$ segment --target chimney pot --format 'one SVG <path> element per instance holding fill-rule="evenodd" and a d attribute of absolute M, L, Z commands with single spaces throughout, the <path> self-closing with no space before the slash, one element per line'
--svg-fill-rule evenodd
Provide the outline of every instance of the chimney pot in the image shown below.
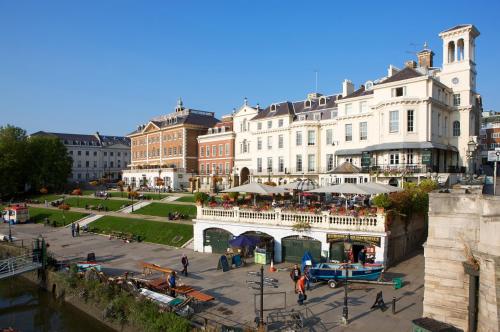
<path fill-rule="evenodd" d="M 345 79 L 342 84 L 342 97 L 344 97 L 348 95 L 353 93 L 354 91 L 354 84 L 349 80 Z"/>
<path fill-rule="evenodd" d="M 415 69 L 417 66 L 416 62 L 413 60 L 409 60 L 405 62 L 405 67 Z"/>

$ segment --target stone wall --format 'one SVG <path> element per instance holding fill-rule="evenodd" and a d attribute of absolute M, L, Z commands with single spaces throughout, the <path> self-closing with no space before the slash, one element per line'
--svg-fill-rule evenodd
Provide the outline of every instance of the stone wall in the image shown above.
<path fill-rule="evenodd" d="M 479 264 L 478 331 L 499 331 L 500 311 L 500 197 L 484 196 L 479 193 L 466 193 L 462 190 L 457 189 L 449 193 L 431 193 L 430 200 L 428 239 L 424 249 L 425 261 L 425 280 L 423 317 L 430 317 L 451 324 L 468 332 L 469 320 L 469 275 L 465 273 L 463 263 L 470 260 L 471 255 L 467 253 L 466 247 L 470 247 L 470 252 Z"/>
<path fill-rule="evenodd" d="M 388 251 L 387 255 L 388 259 L 388 266 L 393 266 L 406 258 L 420 248 L 426 239 L 427 233 L 427 217 L 421 214 L 414 214 L 408 218 L 401 216 L 388 216 L 388 224 L 390 232 L 388 244 Z"/>

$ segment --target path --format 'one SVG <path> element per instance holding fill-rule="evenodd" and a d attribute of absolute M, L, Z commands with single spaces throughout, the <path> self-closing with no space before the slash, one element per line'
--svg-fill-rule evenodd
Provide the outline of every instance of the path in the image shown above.
<path fill-rule="evenodd" d="M 150 202 L 152 201 L 142 201 L 135 203 L 126 207 L 122 209 L 117 211 L 118 212 L 125 213 L 129 214 L 142 208 L 152 203 Z"/>
<path fill-rule="evenodd" d="M 254 264 L 238 269 L 234 269 L 224 273 L 217 268 L 218 255 L 196 253 L 188 249 L 176 249 L 149 243 L 125 243 L 119 240 L 86 233 L 79 237 L 72 238 L 67 229 L 46 227 L 36 224 L 14 225 L 13 234 L 17 237 L 28 241 L 42 233 L 50 244 L 50 250 L 58 256 L 78 260 L 84 259 L 88 253 L 95 252 L 98 260 L 102 262 L 104 273 L 115 274 L 122 274 L 126 271 L 141 273 L 139 262 L 144 261 L 181 270 L 180 258 L 183 253 L 187 254 L 190 260 L 190 277 L 181 277 L 179 282 L 194 286 L 215 297 L 214 303 L 201 312 L 203 316 L 231 326 L 246 323 L 254 327 L 254 291 L 248 288 L 246 280 L 253 279 L 246 274 L 259 268 Z M 422 313 L 424 262 L 423 254 L 421 253 L 389 270 L 387 277 L 403 276 L 406 285 L 397 291 L 388 286 L 353 284 L 349 291 L 349 312 L 350 322 L 347 327 L 338 326 L 342 312 L 344 289 L 330 289 L 326 285 L 316 284 L 308 294 L 308 299 L 305 307 L 299 307 L 296 302 L 296 296 L 287 271 L 270 273 L 266 270 L 266 274 L 279 280 L 279 289 L 266 289 L 266 292 L 283 292 L 279 294 L 265 296 L 265 307 L 274 308 L 284 305 L 284 294 L 286 294 L 286 309 L 302 310 L 307 307 L 313 314 L 313 319 L 309 322 L 315 331 L 365 331 L 373 327 L 380 331 L 411 331 L 411 320 L 420 317 Z M 397 297 L 397 315 L 393 315 L 390 309 L 384 312 L 370 310 L 377 292 L 382 290 L 386 304 L 391 302 L 393 296 Z M 292 264 L 277 264 L 277 268 L 288 268 Z M 8 226 L 0 224 L 0 232 L 6 232 Z"/>

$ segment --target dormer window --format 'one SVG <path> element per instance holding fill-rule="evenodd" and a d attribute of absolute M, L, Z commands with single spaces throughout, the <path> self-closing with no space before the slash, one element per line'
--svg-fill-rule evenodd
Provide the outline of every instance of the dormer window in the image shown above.
<path fill-rule="evenodd" d="M 306 108 L 310 108 L 311 106 L 311 101 L 310 100 L 306 100 L 304 104 L 305 109 Z"/>
<path fill-rule="evenodd" d="M 304 115 L 300 115 L 299 118 L 300 121 L 302 121 L 306 120 L 306 116 Z"/>
<path fill-rule="evenodd" d="M 392 89 L 392 97 L 399 97 L 406 96 L 406 88 L 404 85 L 403 87 L 399 87 L 395 88 Z"/>
<path fill-rule="evenodd" d="M 277 110 L 277 106 L 278 105 L 274 104 L 272 105 L 271 106 L 271 112 L 275 112 Z"/>
<path fill-rule="evenodd" d="M 321 118 L 321 113 L 316 113 L 313 115 L 313 119 L 316 121 L 319 121 Z"/>
<path fill-rule="evenodd" d="M 323 97 L 319 99 L 319 105 L 321 106 L 326 105 L 326 99 L 327 98 Z"/>

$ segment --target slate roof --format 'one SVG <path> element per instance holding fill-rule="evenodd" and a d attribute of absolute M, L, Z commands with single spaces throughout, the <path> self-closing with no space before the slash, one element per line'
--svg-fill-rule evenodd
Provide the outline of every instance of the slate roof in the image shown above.
<path fill-rule="evenodd" d="M 78 145 L 83 142 L 87 142 L 95 146 L 115 144 L 119 143 L 127 145 L 130 145 L 130 139 L 127 137 L 119 136 L 101 135 L 97 133 L 93 135 L 85 134 L 59 133 L 51 132 L 39 131 L 32 134 L 31 136 L 54 136 L 58 138 L 63 141 L 69 142 L 63 144 L 74 144 L 75 141 Z"/>
<path fill-rule="evenodd" d="M 353 174 L 360 173 L 361 171 L 361 169 L 353 165 L 352 163 L 348 162 L 344 162 L 344 163 L 338 166 L 329 173 L 338 174 Z"/>
<path fill-rule="evenodd" d="M 373 90 L 366 90 L 364 85 L 361 85 L 359 89 L 358 89 L 352 93 L 343 98 L 344 99 L 353 98 L 362 96 L 369 95 L 373 94 Z"/>
<path fill-rule="evenodd" d="M 271 117 L 285 115 L 294 115 L 293 103 L 288 101 L 287 101 L 285 102 L 284 102 L 273 104 L 269 106 L 263 110 L 258 113 L 252 120 L 254 120 Z M 276 109 L 275 111 L 271 111 L 271 107 L 276 104 Z"/>
<path fill-rule="evenodd" d="M 382 84 L 389 83 L 398 81 L 405 80 L 418 77 L 423 76 L 423 74 L 414 69 L 409 67 L 405 67 L 405 68 L 399 71 L 390 77 L 386 79 L 379 84 Z"/>

